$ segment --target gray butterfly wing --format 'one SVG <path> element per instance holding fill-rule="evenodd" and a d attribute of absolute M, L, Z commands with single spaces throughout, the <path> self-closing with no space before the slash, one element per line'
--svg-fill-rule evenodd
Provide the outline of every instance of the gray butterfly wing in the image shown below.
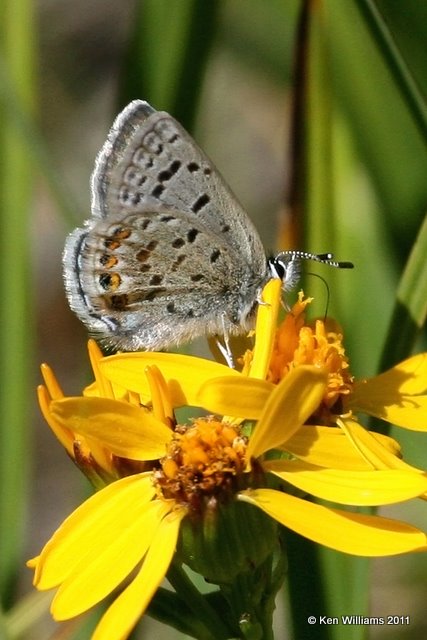
<path fill-rule="evenodd" d="M 207 156 L 202 152 L 188 133 L 168 113 L 155 111 L 147 102 L 136 100 L 128 105 L 115 120 L 107 140 L 98 157 L 92 179 L 92 214 L 96 217 L 104 217 L 126 211 L 132 211 L 147 204 L 169 207 L 193 216 L 232 247 L 241 260 L 251 265 L 254 273 L 265 274 L 266 268 L 265 252 L 257 232 L 247 215 Z"/>
<path fill-rule="evenodd" d="M 191 215 L 165 208 L 145 206 L 132 213 L 126 212 L 99 220 L 89 228 L 75 230 L 66 244 L 65 261 L 75 265 L 72 276 L 66 279 L 69 300 L 72 307 L 93 334 L 100 338 L 105 345 L 124 350 L 160 349 L 189 340 L 201 334 L 228 333 L 240 333 L 250 326 L 255 308 L 259 283 L 250 278 L 246 264 L 237 262 L 232 248 L 218 236 Z"/>
<path fill-rule="evenodd" d="M 92 216 L 99 218 L 106 217 L 109 213 L 117 211 L 113 201 L 108 200 L 112 177 L 123 158 L 129 143 L 135 136 L 142 123 L 157 111 L 146 102 L 137 100 L 128 104 L 117 116 L 110 130 L 106 141 L 97 156 L 94 170 L 91 177 Z"/>
<path fill-rule="evenodd" d="M 135 100 L 119 114 L 97 159 L 92 179 L 92 217 L 68 236 L 63 257 L 65 283 L 69 304 L 92 333 L 103 339 L 103 343 L 122 350 L 162 349 L 203 334 L 224 333 L 241 333 L 251 325 L 261 289 L 270 276 L 264 251 L 258 234 L 244 211 L 212 164 L 182 127 L 167 113 L 157 112 L 145 102 Z"/>

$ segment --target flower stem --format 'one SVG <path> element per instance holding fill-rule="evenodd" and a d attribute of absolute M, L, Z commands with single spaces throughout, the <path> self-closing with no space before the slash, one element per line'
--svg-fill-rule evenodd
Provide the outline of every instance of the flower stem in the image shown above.
<path fill-rule="evenodd" d="M 202 640 L 216 640 L 230 637 L 230 630 L 224 625 L 223 621 L 191 581 L 181 565 L 173 562 L 168 571 L 167 578 L 180 598 L 184 600 L 188 608 L 191 609 L 199 624 L 204 627 L 205 631 L 203 635 L 197 635 Z"/>

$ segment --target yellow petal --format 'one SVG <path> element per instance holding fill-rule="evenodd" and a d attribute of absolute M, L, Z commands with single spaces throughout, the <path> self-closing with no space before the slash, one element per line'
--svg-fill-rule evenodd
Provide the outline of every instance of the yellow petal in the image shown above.
<path fill-rule="evenodd" d="M 103 376 L 98 363 L 102 362 L 103 355 L 98 345 L 94 339 L 89 339 L 87 344 L 89 357 L 94 375 L 95 377 L 96 395 L 108 398 L 114 398 L 115 396 L 110 382 Z"/>
<path fill-rule="evenodd" d="M 310 416 L 320 404 L 325 390 L 327 378 L 323 370 L 313 366 L 301 366 L 292 370 L 275 388 L 269 396 L 267 403 L 250 439 L 247 452 L 248 461 L 253 457 L 257 457 L 266 451 L 280 446 L 292 436 Z"/>
<path fill-rule="evenodd" d="M 372 470 L 354 471 L 322 468 L 299 461 L 275 460 L 263 464 L 264 468 L 301 490 L 322 499 L 342 504 L 360 506 L 376 506 L 396 503 L 419 496 L 427 490 L 427 477 L 416 472 L 404 470 Z"/>
<path fill-rule="evenodd" d="M 26 562 L 26 566 L 31 569 L 36 569 L 37 565 L 39 561 L 40 556 L 36 556 L 30 559 Z"/>
<path fill-rule="evenodd" d="M 52 372 L 47 365 L 42 365 L 43 376 L 46 382 L 49 386 L 50 391 L 45 387 L 41 385 L 37 389 L 39 404 L 44 417 L 57 438 L 64 447 L 72 459 L 76 459 L 76 449 L 75 451 L 76 440 L 75 433 L 66 425 L 61 424 L 54 416 L 51 411 L 53 398 L 56 401 L 62 401 L 64 397 L 59 387 L 55 390 L 54 383 L 57 384 Z M 107 452 L 103 446 L 97 441 L 86 439 L 80 436 L 78 444 L 79 452 L 81 456 L 89 455 L 95 460 L 99 467 L 109 474 L 114 476 L 114 469 L 112 465 L 111 452 Z"/>
<path fill-rule="evenodd" d="M 249 419 L 258 419 L 263 411 L 266 402 L 270 394 L 275 388 L 273 384 L 265 381 L 246 377 L 227 376 L 218 378 L 210 379 L 203 383 L 197 392 L 195 398 L 195 404 L 204 408 L 214 413 Z"/>
<path fill-rule="evenodd" d="M 258 507 L 285 526 L 314 541 L 342 552 L 362 556 L 385 556 L 427 549 L 427 537 L 422 531 L 406 523 L 381 517 L 353 513 L 325 507 L 270 489 L 241 492 L 238 498 Z"/>
<path fill-rule="evenodd" d="M 379 379 L 387 386 L 396 389 L 398 393 L 409 395 L 418 395 L 427 392 L 427 353 L 422 353 L 410 357 L 383 373 L 370 380 Z"/>
<path fill-rule="evenodd" d="M 352 392 L 345 401 L 345 408 L 357 412 L 363 412 L 387 421 L 398 426 L 417 431 L 427 431 L 427 396 L 425 392 L 427 388 L 427 354 L 423 353 L 405 360 L 386 372 L 366 380 L 356 382 Z"/>
<path fill-rule="evenodd" d="M 282 288 L 282 283 L 281 279 L 276 278 L 269 281 L 265 286 L 261 295 L 262 303 L 258 305 L 255 335 L 255 345 L 249 374 L 251 378 L 266 379 L 273 348 L 279 308 L 280 307 Z"/>
<path fill-rule="evenodd" d="M 86 397 L 98 397 L 102 394 L 99 393 L 98 383 L 94 382 L 85 387 L 83 391 L 83 395 Z"/>
<path fill-rule="evenodd" d="M 142 615 L 166 573 L 173 557 L 176 546 L 181 520 L 186 514 L 184 508 L 173 512 L 164 518 L 159 527 L 140 570 L 134 579 L 114 601 L 102 618 L 93 635 L 91 640 L 124 640 Z"/>
<path fill-rule="evenodd" d="M 75 567 L 80 561 L 82 554 L 89 555 L 96 555 L 103 544 L 108 544 L 114 541 L 118 529 L 124 528 L 143 512 L 155 493 L 151 473 L 134 475 L 118 480 L 92 496 L 81 505 L 63 522 L 43 549 L 38 559 L 33 583 L 41 590 L 49 589 L 56 586 L 62 582 L 73 572 Z"/>
<path fill-rule="evenodd" d="M 163 517 L 171 510 L 172 504 L 156 500 L 145 505 L 145 509 L 138 513 L 133 510 L 133 520 L 124 523 L 119 519 L 108 533 L 108 538 L 97 540 L 88 536 L 86 540 L 87 546 L 91 551 L 82 550 L 79 561 L 74 567 L 73 571 L 59 588 L 52 602 L 51 609 L 54 619 L 59 620 L 66 620 L 82 613 L 97 603 L 114 590 L 129 574 L 142 559 L 157 535 Z"/>
<path fill-rule="evenodd" d="M 200 358 L 180 354 L 145 352 L 119 354 L 105 358 L 99 363 L 100 368 L 104 375 L 112 382 L 140 394 L 142 401 L 147 403 L 150 399 L 150 388 L 144 372 L 147 366 L 157 366 L 166 382 L 172 406 L 177 407 L 187 405 L 196 406 L 198 389 L 206 381 L 212 378 L 224 376 L 230 376 L 241 377 L 240 373 L 221 364 Z"/>
<path fill-rule="evenodd" d="M 37 389 L 39 405 L 42 412 L 43 416 L 57 438 L 62 445 L 73 459 L 74 457 L 74 433 L 67 427 L 62 425 L 55 420 L 51 414 L 51 397 L 48 392 L 47 388 L 40 384 Z"/>
<path fill-rule="evenodd" d="M 158 420 L 169 426 L 169 425 L 173 425 L 174 417 L 173 409 L 171 405 L 167 388 L 166 383 L 158 367 L 154 366 L 149 366 L 145 368 L 145 373 L 149 385 L 153 416 Z"/>
<path fill-rule="evenodd" d="M 64 397 L 64 394 L 51 368 L 45 363 L 43 363 L 40 368 L 46 387 L 51 398 L 55 400 Z"/>
<path fill-rule="evenodd" d="M 283 449 L 300 459 L 313 464 L 329 468 L 359 470 L 369 470 L 375 467 L 365 459 L 353 442 L 342 430 L 335 427 L 304 425 L 284 444 Z M 372 437 L 378 439 L 390 452 L 394 457 L 400 453 L 400 446 L 395 440 L 381 434 L 371 433 Z"/>
<path fill-rule="evenodd" d="M 384 441 L 378 438 L 379 434 L 371 432 L 364 428 L 356 421 L 343 418 L 338 418 L 337 423 L 349 439 L 354 445 L 372 468 L 377 469 L 396 469 L 416 471 L 420 472 L 413 467 L 402 460 L 388 447 L 384 445 Z"/>
<path fill-rule="evenodd" d="M 57 422 L 79 434 L 98 440 L 115 455 L 140 460 L 150 460 L 158 458 L 165 454 L 165 447 L 171 438 L 171 430 L 161 422 L 157 421 L 148 411 L 120 401 L 106 398 L 86 397 L 78 397 L 59 400 L 51 403 L 51 414 Z"/>

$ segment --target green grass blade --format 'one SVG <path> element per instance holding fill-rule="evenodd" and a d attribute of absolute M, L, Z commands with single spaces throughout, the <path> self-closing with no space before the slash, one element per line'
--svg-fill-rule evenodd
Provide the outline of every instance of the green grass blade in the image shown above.
<path fill-rule="evenodd" d="M 4 58 L 0 56 L 0 107 L 8 124 L 8 128 L 15 130 L 27 152 L 29 161 L 43 175 L 61 214 L 70 226 L 75 224 L 80 220 L 79 209 L 76 199 L 68 189 L 64 186 L 64 182 L 52 159 L 45 141 L 35 123 L 34 114 L 28 111 L 22 101 L 16 86 L 11 75 L 11 71 Z"/>
<path fill-rule="evenodd" d="M 417 239 L 414 245 L 399 283 L 396 298 L 396 302 L 382 356 L 380 371 L 384 371 L 409 355 L 413 349 L 421 329 L 425 323 L 427 315 L 427 264 L 426 260 L 427 250 L 427 216 L 422 225 Z"/>
<path fill-rule="evenodd" d="M 9 611 L 4 624 L 4 632 L 7 628 L 7 636 L 0 636 L 3 640 L 19 638 L 30 631 L 48 612 L 52 598 L 52 592 L 38 592 L 34 590 L 27 595 L 21 598 L 19 602 Z"/>
<path fill-rule="evenodd" d="M 294 135 L 297 143 L 293 145 L 295 155 L 291 160 L 294 165 L 294 194 L 297 207 L 304 214 L 300 223 L 304 226 L 303 246 L 320 252 L 337 250 L 340 240 L 339 223 L 335 214 L 334 151 L 334 124 L 333 99 L 328 42 L 328 17 L 322 4 L 308 1 L 302 9 L 297 45 L 299 52 L 295 83 L 297 90 L 296 100 L 300 107 L 294 110 Z M 333 618 L 355 610 L 366 616 L 369 573 L 369 564 L 365 559 L 355 558 L 336 553 L 286 531 L 284 537 L 289 561 L 288 590 L 294 638 L 300 640 L 339 639 L 341 629 L 332 625 L 323 628 L 319 623 L 310 626 L 307 622 L 308 616 L 328 616 Z M 305 289 L 320 300 L 324 299 L 324 285 L 314 282 L 312 277 Z M 338 280 L 328 273 L 326 278 L 333 283 L 333 300 L 335 309 L 339 306 L 340 286 L 335 286 Z M 351 640 L 360 640 L 364 634 L 364 630 L 356 626 L 352 628 Z M 350 579 L 352 586 L 351 590 L 345 588 Z"/>
<path fill-rule="evenodd" d="M 183 0 L 178 3 L 165 0 L 140 0 L 136 9 L 134 33 L 123 65 L 121 99 L 122 104 L 138 97 L 151 101 L 156 108 L 170 111 L 188 130 L 192 127 L 206 67 L 217 29 L 218 18 L 222 3 L 220 1 L 203 3 L 197 0 Z"/>
<path fill-rule="evenodd" d="M 412 115 L 426 144 L 427 144 L 427 108 L 425 100 L 406 63 L 398 47 L 391 31 L 384 20 L 379 9 L 373 0 L 356 0 L 356 4 L 364 18 L 367 26 L 371 32 L 374 38 L 379 50 L 381 50 L 387 63 L 388 67 L 401 91 L 402 96 L 405 100 L 408 108 Z"/>
<path fill-rule="evenodd" d="M 31 298 L 30 273 L 29 220 L 32 183 L 32 169 L 27 148 L 4 108 L 0 107 L 2 111 L 0 118 L 0 144 L 2 151 L 2 161 L 0 165 L 0 210 L 2 249 L 0 256 L 0 269 L 5 294 L 0 299 L 0 346 L 1 360 L 0 403 L 2 415 L 0 442 L 0 523 L 0 591 L 4 603 L 9 605 L 17 570 L 21 563 L 29 464 L 28 434 L 29 430 L 30 383 L 29 376 L 34 328 L 29 310 Z M 34 108 L 34 23 L 32 0 L 5 0 L 0 11 L 1 56 L 8 68 L 23 108 L 30 111 Z"/>

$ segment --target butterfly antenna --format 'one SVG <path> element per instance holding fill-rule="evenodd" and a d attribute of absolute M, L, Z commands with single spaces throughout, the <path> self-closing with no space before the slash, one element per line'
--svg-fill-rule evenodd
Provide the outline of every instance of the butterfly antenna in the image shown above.
<path fill-rule="evenodd" d="M 327 280 L 324 278 L 319 274 L 312 272 L 308 271 L 307 274 L 311 276 L 316 277 L 321 280 L 325 287 L 327 295 L 326 300 L 326 304 L 325 311 L 323 319 L 324 321 L 326 320 L 329 308 L 330 298 L 330 289 Z"/>
<path fill-rule="evenodd" d="M 319 262 L 335 268 L 346 269 L 354 268 L 353 262 L 345 261 L 336 261 L 332 253 L 325 253 L 317 254 L 295 250 L 289 250 L 280 253 L 268 262 L 272 276 L 281 278 L 284 284 L 285 290 L 293 289 L 296 285 L 301 275 L 301 261 L 308 260 Z"/>

